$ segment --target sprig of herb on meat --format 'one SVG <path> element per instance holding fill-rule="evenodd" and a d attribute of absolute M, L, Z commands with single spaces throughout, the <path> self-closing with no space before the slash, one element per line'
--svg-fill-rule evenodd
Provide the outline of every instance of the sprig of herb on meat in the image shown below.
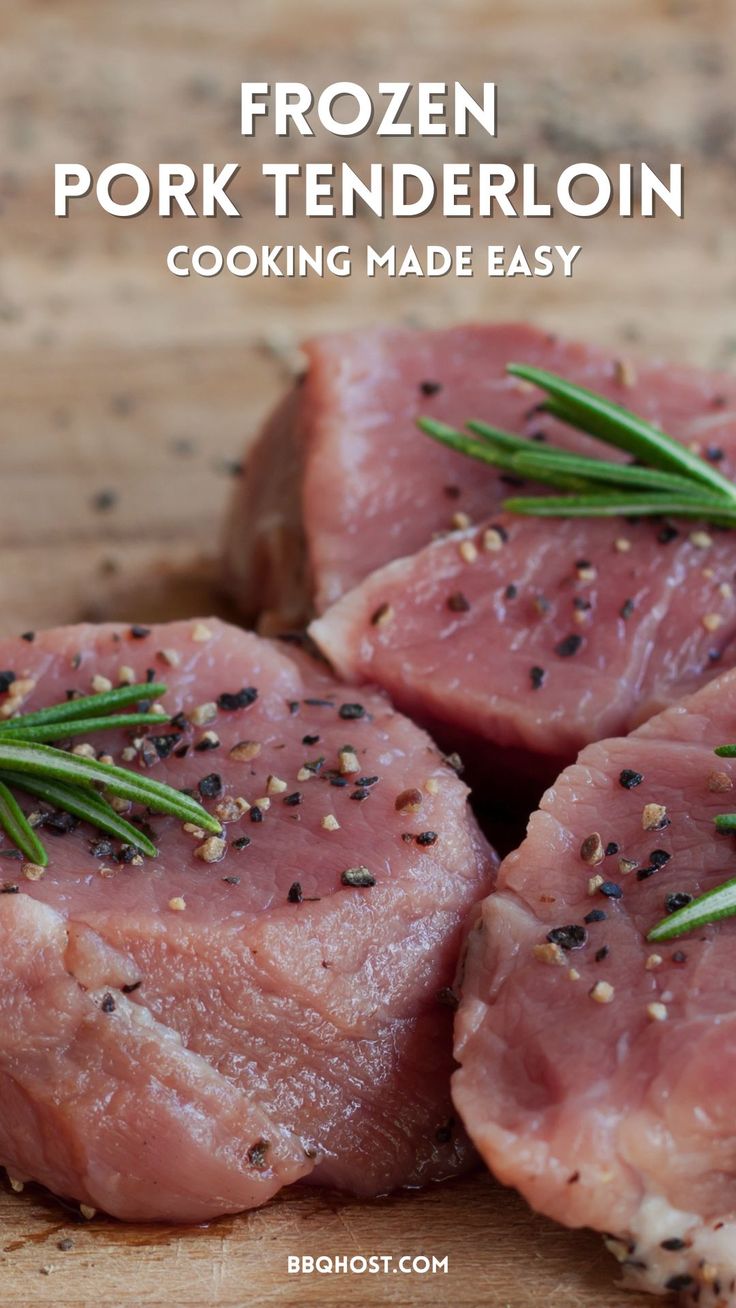
<path fill-rule="evenodd" d="M 157 850 L 149 838 L 134 825 L 121 817 L 107 799 L 108 795 L 142 805 L 151 812 L 169 814 L 218 834 L 221 825 L 193 798 L 175 788 L 116 765 L 66 751 L 47 742 L 63 741 L 105 730 L 166 724 L 170 720 L 166 712 L 146 710 L 123 712 L 126 708 L 148 702 L 167 692 L 164 683 L 142 683 L 88 696 L 73 698 L 47 708 L 14 716 L 0 722 L 0 826 L 14 846 L 31 862 L 46 867 L 49 855 L 15 797 L 14 791 L 23 791 L 133 846 L 152 858 Z"/>
<path fill-rule="evenodd" d="M 515 496 L 504 501 L 503 509 L 523 515 L 552 517 L 669 516 L 695 518 L 726 527 L 736 526 L 736 485 L 691 450 L 625 408 L 593 392 L 546 371 L 522 364 L 509 364 L 507 372 L 540 388 L 547 396 L 539 408 L 568 425 L 630 455 L 634 462 L 616 462 L 573 453 L 548 443 L 540 444 L 477 420 L 468 420 L 466 433 L 425 416 L 417 421 L 421 429 L 435 440 L 463 454 L 499 468 L 503 472 L 569 493 L 555 496 Z"/>

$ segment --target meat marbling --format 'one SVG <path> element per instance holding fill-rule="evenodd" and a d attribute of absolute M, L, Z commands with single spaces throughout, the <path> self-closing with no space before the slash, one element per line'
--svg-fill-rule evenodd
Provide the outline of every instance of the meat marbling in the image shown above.
<path fill-rule="evenodd" d="M 381 694 L 340 688 L 317 662 L 212 620 L 139 630 L 118 626 L 67 628 L 0 643 L 0 667 L 37 682 L 23 708 L 44 706 L 76 688 L 88 692 L 95 673 L 117 682 L 123 667 L 143 681 L 150 667 L 170 685 L 164 704 L 172 714 L 215 702 L 220 694 L 255 686 L 258 696 L 235 710 L 226 702 L 206 726 L 184 725 L 185 754 L 164 737 L 151 775 L 181 787 L 195 787 L 208 775 L 208 807 L 242 795 L 252 807 L 226 828 L 228 845 L 223 861 L 208 863 L 195 853 L 203 841 L 172 818 L 151 818 L 160 857 L 130 863 L 115 857 L 82 825 L 62 836 L 46 833 L 51 863 L 41 880 L 26 880 L 23 864 L 3 853 L 0 904 L 0 1161 L 15 1178 L 39 1180 L 53 1191 L 125 1219 L 201 1220 L 263 1203 L 281 1186 L 302 1178 L 368 1195 L 453 1174 L 467 1164 L 470 1146 L 451 1121 L 451 1012 L 447 1002 L 465 915 L 490 886 L 494 862 L 467 809 L 465 787 L 423 733 L 393 711 Z M 373 888 L 341 884 L 342 872 L 366 864 L 376 879 Z M 128 739 L 117 731 L 94 739 L 117 758 Z M 338 753 L 349 742 L 361 773 L 339 772 Z M 398 794 L 416 788 L 412 804 L 395 805 Z"/>
<path fill-rule="evenodd" d="M 733 964 L 736 924 L 732 918 L 667 944 L 648 945 L 644 936 L 666 912 L 669 895 L 697 894 L 734 874 L 733 840 L 715 833 L 713 815 L 733 808 L 734 763 L 713 757 L 713 747 L 736 738 L 736 671 L 730 671 L 626 737 L 593 744 L 561 775 L 530 820 L 526 841 L 501 865 L 497 892 L 486 901 L 468 939 L 456 1033 L 455 1102 L 476 1146 L 501 1180 L 518 1188 L 536 1209 L 570 1226 L 591 1226 L 607 1233 L 629 1285 L 656 1291 L 680 1290 L 701 1304 L 736 1304 L 736 1133 L 733 1090 L 736 1073 L 736 984 Z"/>

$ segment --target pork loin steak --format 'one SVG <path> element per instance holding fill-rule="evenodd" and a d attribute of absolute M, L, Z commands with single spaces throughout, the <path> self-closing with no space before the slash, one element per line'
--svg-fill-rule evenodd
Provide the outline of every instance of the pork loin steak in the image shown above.
<path fill-rule="evenodd" d="M 34 683 L 24 709 L 62 700 L 69 689 L 89 693 L 93 676 L 144 681 L 150 667 L 170 685 L 164 707 L 178 718 L 130 763 L 175 786 L 195 789 L 226 824 L 225 857 L 173 818 L 151 817 L 158 858 L 133 858 L 81 825 L 46 823 L 50 865 L 41 879 L 4 849 L 0 865 L 0 1160 L 14 1178 L 38 1180 L 54 1192 L 126 1219 L 202 1220 L 264 1203 L 279 1187 L 302 1178 L 368 1195 L 451 1175 L 467 1164 L 470 1146 L 453 1124 L 449 1092 L 451 1061 L 451 984 L 467 910 L 489 889 L 495 861 L 468 812 L 465 788 L 425 736 L 378 695 L 339 688 L 318 663 L 215 621 L 142 628 L 79 626 L 0 642 L 0 667 Z M 118 732 L 93 739 L 119 762 L 129 736 Z"/>
<path fill-rule="evenodd" d="M 683 1290 L 701 1303 L 733 1304 L 736 1273 L 736 975 L 733 964 L 736 922 L 732 919 L 666 944 L 649 945 L 644 936 L 678 901 L 671 896 L 699 894 L 735 873 L 733 840 L 715 833 L 713 816 L 733 808 L 736 766 L 713 755 L 714 746 L 736 739 L 736 671 L 731 671 L 627 736 L 593 744 L 563 773 L 530 820 L 527 839 L 500 867 L 498 893 L 487 900 L 469 938 L 456 1031 L 455 1102 L 474 1142 L 499 1179 L 518 1188 L 535 1208 L 570 1226 L 591 1226 L 608 1233 L 629 1284 L 654 1291 Z"/>
<path fill-rule="evenodd" d="M 459 456 L 429 439 L 415 427 L 422 413 L 458 426 L 473 416 L 525 435 L 546 433 L 568 448 L 600 451 L 601 446 L 538 414 L 539 392 L 505 374 L 510 360 L 543 367 L 598 391 L 636 411 L 683 440 L 696 440 L 717 459 L 725 448 L 725 468 L 733 467 L 736 450 L 736 384 L 732 378 L 659 364 L 629 368 L 587 345 L 571 343 L 525 325 L 492 325 L 429 331 L 384 328 L 323 337 L 307 343 L 308 372 L 284 400 L 246 456 L 232 506 L 226 538 L 226 567 L 230 591 L 248 619 L 265 614 L 270 629 L 297 624 L 330 605 L 374 569 L 425 546 L 436 532 L 449 530 L 458 513 L 478 522 L 492 514 L 510 489 L 495 470 Z"/>
<path fill-rule="evenodd" d="M 445 749 L 460 752 L 478 798 L 491 803 L 501 797 L 528 808 L 585 745 L 606 735 L 623 734 L 685 693 L 690 693 L 736 659 L 736 602 L 733 584 L 736 555 L 732 535 L 644 520 L 635 525 L 608 519 L 553 521 L 499 515 L 484 526 L 434 543 L 375 572 L 310 625 L 309 631 L 339 674 L 352 681 L 376 682 L 389 692 L 396 706 L 427 728 Z"/>

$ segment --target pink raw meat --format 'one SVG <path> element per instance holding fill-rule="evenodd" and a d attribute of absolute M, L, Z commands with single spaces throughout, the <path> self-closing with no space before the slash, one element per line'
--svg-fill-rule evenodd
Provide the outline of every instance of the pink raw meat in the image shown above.
<path fill-rule="evenodd" d="M 628 736 L 593 744 L 560 776 L 530 820 L 527 839 L 501 866 L 498 892 L 487 899 L 469 937 L 456 1030 L 455 1102 L 476 1146 L 501 1180 L 518 1188 L 535 1208 L 570 1226 L 591 1226 L 608 1234 L 629 1285 L 656 1291 L 681 1290 L 699 1304 L 733 1305 L 736 1273 L 736 1133 L 733 1086 L 736 1075 L 736 922 L 731 919 L 666 944 L 649 945 L 644 936 L 666 912 L 669 895 L 700 893 L 735 874 L 733 842 L 714 830 L 713 816 L 733 808 L 734 764 L 713 756 L 714 747 L 736 738 L 736 672 L 732 670 Z M 590 853 L 596 832 L 606 855 L 599 863 Z M 658 815 L 659 829 L 644 829 Z"/>
<path fill-rule="evenodd" d="M 732 535 L 683 526 L 677 532 L 647 519 L 636 525 L 608 519 L 547 521 L 500 515 L 482 527 L 434 543 L 375 572 L 309 626 L 310 633 L 341 677 L 380 684 L 398 707 L 426 727 L 446 749 L 460 751 L 478 797 L 531 804 L 585 745 L 601 736 L 624 733 L 735 661 L 736 611 L 733 583 L 736 554 Z"/>
<path fill-rule="evenodd" d="M 198 1221 L 263 1203 L 283 1185 L 302 1178 L 368 1195 L 451 1175 L 468 1164 L 469 1145 L 453 1124 L 449 1095 L 451 1012 L 448 993 L 467 911 L 489 888 L 495 862 L 467 810 L 466 789 L 423 733 L 396 713 L 379 693 L 347 690 L 308 657 L 211 620 L 142 629 L 83 625 L 0 642 L 0 668 L 36 683 L 23 706 L 28 710 L 62 699 L 69 688 L 88 692 L 95 673 L 117 682 L 129 667 L 141 682 L 150 668 L 167 681 L 166 709 L 186 716 L 130 765 L 135 769 L 154 759 L 149 775 L 183 788 L 205 784 L 208 808 L 242 796 L 252 807 L 226 826 L 227 853 L 212 864 L 195 854 L 204 841 L 172 818 L 151 817 L 158 858 L 131 861 L 81 824 L 61 836 L 45 827 L 51 862 L 42 880 L 29 880 L 7 850 L 0 859 L 0 1010 L 0 1161 L 15 1178 L 38 1180 L 55 1192 L 127 1219 Z M 211 724 L 192 726 L 193 710 L 246 687 L 259 693 L 220 703 Z M 376 877 L 373 888 L 342 884 L 342 872 L 363 865 Z M 338 752 L 349 743 L 357 755 L 359 774 L 338 772 Z M 119 761 L 127 732 L 92 738 Z M 416 788 L 413 812 L 396 810 L 397 795 Z M 329 814 L 340 826 L 322 826 Z"/>

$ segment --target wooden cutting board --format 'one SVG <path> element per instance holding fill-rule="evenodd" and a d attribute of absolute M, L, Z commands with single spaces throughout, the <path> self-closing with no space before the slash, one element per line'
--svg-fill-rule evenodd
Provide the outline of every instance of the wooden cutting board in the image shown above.
<path fill-rule="evenodd" d="M 244 443 L 298 364 L 297 342 L 308 332 L 382 320 L 436 324 L 470 318 L 528 318 L 626 353 L 642 350 L 727 367 L 736 350 L 731 303 L 735 267 L 729 227 L 736 153 L 731 122 L 734 6 L 726 0 L 528 0 L 454 0 L 443 5 L 375 0 L 370 8 L 337 0 L 95 0 L 3 0 L 0 10 L 0 632 L 83 619 L 155 620 L 228 609 L 218 587 L 217 532 Z M 565 1231 L 531 1215 L 519 1198 L 480 1175 L 465 1182 L 367 1204 L 306 1191 L 277 1200 L 262 1211 L 191 1231 L 80 1221 L 37 1193 L 0 1192 L 0 1302 L 17 1305 L 431 1304 L 618 1308 L 643 1302 L 613 1288 L 616 1269 L 596 1236 Z M 501 82 L 498 159 L 535 160 L 551 176 L 576 159 L 685 161 L 688 179 L 686 221 L 542 220 L 501 226 L 430 218 L 420 224 L 313 221 L 275 225 L 256 175 L 263 159 L 285 157 L 267 139 L 244 146 L 237 134 L 238 82 L 279 77 L 312 82 L 402 78 Z M 573 282 L 401 281 L 177 281 L 164 270 L 165 250 L 177 242 L 286 241 L 584 242 Z M 52 162 L 80 160 L 96 169 L 111 161 L 216 160 L 241 159 L 250 201 L 245 222 L 113 221 L 88 206 L 63 223 L 50 217 Z M 448 1275 L 289 1276 L 288 1253 L 448 1255 Z M 411 158 L 430 167 L 446 158 L 476 158 L 475 145 L 427 140 L 377 146 L 369 134 L 327 154 L 359 166 L 374 158 Z"/>
<path fill-rule="evenodd" d="M 223 1306 L 238 1305 L 348 1305 L 437 1305 L 470 1308 L 645 1308 L 650 1299 L 614 1288 L 616 1265 L 594 1234 L 569 1232 L 531 1214 L 519 1197 L 482 1176 L 421 1192 L 362 1204 L 312 1190 L 277 1199 L 263 1210 L 186 1231 L 180 1227 L 126 1226 L 105 1220 L 81 1221 L 36 1195 L 0 1195 L 0 1301 L 5 1305 L 61 1305 L 65 1308 L 95 1308 L 99 1305 Z M 288 1274 L 288 1254 L 339 1255 L 425 1255 L 448 1259 L 448 1273 Z"/>

